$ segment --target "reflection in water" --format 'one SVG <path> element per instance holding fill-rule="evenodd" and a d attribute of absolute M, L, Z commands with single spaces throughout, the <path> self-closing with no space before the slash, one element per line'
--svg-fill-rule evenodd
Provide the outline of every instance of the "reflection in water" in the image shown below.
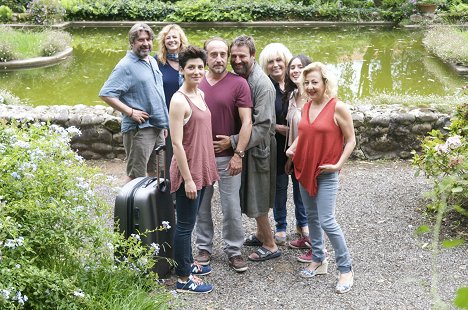
<path fill-rule="evenodd" d="M 443 95 L 452 93 L 468 81 L 468 77 L 463 78 L 450 71 L 449 67 L 427 53 L 421 43 L 422 33 L 418 31 L 397 29 L 360 27 L 326 28 L 275 27 L 271 28 L 208 28 L 192 27 L 185 29 L 191 43 L 202 47 L 204 39 L 214 36 L 221 36 L 230 40 L 241 34 L 250 34 L 255 38 L 257 45 L 257 56 L 265 45 L 272 42 L 281 42 L 290 48 L 293 54 L 302 53 L 308 55 L 315 61 L 321 61 L 330 65 L 339 77 L 339 97 L 346 101 L 373 96 L 383 93 L 398 95 L 410 94 L 421 95 Z M 53 67 L 0 73 L 0 87 L 8 89 L 21 98 L 27 98 L 32 105 L 55 104 L 103 104 L 97 95 L 102 85 L 116 64 L 124 55 L 128 47 L 127 36 L 127 28 L 96 28 L 94 29 L 71 29 L 74 45 L 73 57 L 65 62 Z M 161 28 L 153 28 L 157 33 Z"/>

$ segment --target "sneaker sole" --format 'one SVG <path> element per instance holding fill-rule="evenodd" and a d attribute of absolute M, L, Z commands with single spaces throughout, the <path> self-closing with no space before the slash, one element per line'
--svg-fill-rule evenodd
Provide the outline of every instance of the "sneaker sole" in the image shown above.
<path fill-rule="evenodd" d="M 244 271 L 248 270 L 248 269 L 247 265 L 246 267 L 239 268 L 236 268 L 232 266 L 230 266 L 232 269 L 239 273 L 246 272 Z"/>
<path fill-rule="evenodd" d="M 210 265 L 211 261 L 210 260 L 203 262 L 195 259 L 196 262 L 200 265 L 205 266 Z"/>
<path fill-rule="evenodd" d="M 293 245 L 289 244 L 289 247 L 293 249 L 310 249 L 310 247 L 309 246 L 297 247 Z"/>
<path fill-rule="evenodd" d="M 336 290 L 334 291 L 338 294 L 344 294 L 349 292 L 350 290 L 351 292 L 351 287 L 345 290 Z"/>
<path fill-rule="evenodd" d="M 212 271 L 211 269 L 210 271 L 203 273 L 191 273 L 192 275 L 201 276 L 207 275 L 211 273 Z"/>
<path fill-rule="evenodd" d="M 303 259 L 299 257 L 297 257 L 297 261 L 305 263 L 309 263 L 313 261 L 312 259 L 309 260 Z"/>
<path fill-rule="evenodd" d="M 176 291 L 182 293 L 199 294 L 204 294 L 209 293 L 214 289 L 212 289 L 208 291 L 201 292 L 199 291 L 195 291 L 180 289 L 176 289 Z"/>

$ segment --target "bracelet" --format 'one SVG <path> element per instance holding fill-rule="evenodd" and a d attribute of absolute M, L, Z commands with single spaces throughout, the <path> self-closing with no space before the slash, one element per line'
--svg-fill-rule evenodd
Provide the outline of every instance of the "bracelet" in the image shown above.
<path fill-rule="evenodd" d="M 129 116 L 130 117 L 132 117 L 134 111 L 133 107 L 131 113 Z"/>

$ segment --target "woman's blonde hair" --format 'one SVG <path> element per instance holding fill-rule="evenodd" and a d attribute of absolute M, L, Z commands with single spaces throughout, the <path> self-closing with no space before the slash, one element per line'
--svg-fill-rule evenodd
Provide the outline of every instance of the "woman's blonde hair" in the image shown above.
<path fill-rule="evenodd" d="M 302 72 L 301 77 L 301 82 L 300 84 L 303 91 L 305 77 L 311 72 L 316 71 L 320 73 L 324 82 L 326 88 L 325 91 L 325 95 L 332 98 L 337 96 L 338 88 L 338 83 L 336 75 L 329 70 L 326 65 L 320 62 L 313 62 L 305 67 Z"/>
<path fill-rule="evenodd" d="M 188 45 L 188 40 L 183 30 L 179 25 L 175 24 L 169 24 L 162 28 L 162 29 L 159 33 L 157 38 L 158 42 L 158 50 L 157 55 L 158 61 L 162 63 L 162 64 L 166 64 L 167 60 L 167 50 L 165 46 L 165 38 L 170 31 L 175 30 L 179 35 L 180 41 L 181 43 L 179 48 L 179 52 L 186 48 Z"/>
<path fill-rule="evenodd" d="M 265 74 L 269 75 L 267 68 L 268 62 L 271 60 L 278 58 L 278 57 L 282 59 L 285 65 L 285 71 L 288 64 L 292 57 L 291 53 L 287 47 L 280 43 L 270 43 L 264 48 L 260 54 L 259 59 L 259 63 L 265 73 Z"/>

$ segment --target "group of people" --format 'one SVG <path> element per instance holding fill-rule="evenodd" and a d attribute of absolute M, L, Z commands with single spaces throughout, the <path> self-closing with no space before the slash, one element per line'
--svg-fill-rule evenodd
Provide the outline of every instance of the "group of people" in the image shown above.
<path fill-rule="evenodd" d="M 177 276 L 176 289 L 181 292 L 204 293 L 212 291 L 213 287 L 198 277 L 212 272 L 210 266 L 214 233 L 211 202 L 214 190 L 213 184 L 217 181 L 221 203 L 224 249 L 229 261 L 229 266 L 237 272 L 245 272 L 249 266 L 240 253 L 243 246 L 258 247 L 247 258 L 255 263 L 282 256 L 278 246 L 287 243 L 287 191 L 290 174 L 292 180 L 298 238 L 289 242 L 289 247 L 309 250 L 297 259 L 308 264 L 299 275 L 308 278 L 327 273 L 328 262 L 324 242 L 324 231 L 334 250 L 336 264 L 340 274 L 336 288 L 336 293 L 346 293 L 351 289 L 354 277 L 351 260 L 342 230 L 335 220 L 335 209 L 339 172 L 355 147 L 355 134 L 351 115 L 345 104 L 337 99 L 337 80 L 324 64 L 312 61 L 305 55 L 294 56 L 282 43 L 271 43 L 264 48 L 256 62 L 256 47 L 252 36 L 240 35 L 230 43 L 219 37 L 208 39 L 202 48 L 190 45 L 182 28 L 174 24 L 166 25 L 158 35 L 159 51 L 155 57 L 151 56 L 154 34 L 151 28 L 143 23 L 137 23 L 129 31 L 130 50 L 115 68 L 98 95 L 112 107 L 123 114 L 122 127 L 124 148 L 126 152 L 128 180 L 156 173 L 154 146 L 166 142 L 170 161 L 171 192 L 175 194 L 177 220 L 174 241 L 175 272 Z M 245 238 L 242 213 L 256 220 L 256 232 Z M 268 214 L 272 207 L 277 228 L 272 234 Z M 192 233 L 195 228 L 197 255 L 192 254 Z M 229 60 L 234 73 L 227 70 Z"/>

